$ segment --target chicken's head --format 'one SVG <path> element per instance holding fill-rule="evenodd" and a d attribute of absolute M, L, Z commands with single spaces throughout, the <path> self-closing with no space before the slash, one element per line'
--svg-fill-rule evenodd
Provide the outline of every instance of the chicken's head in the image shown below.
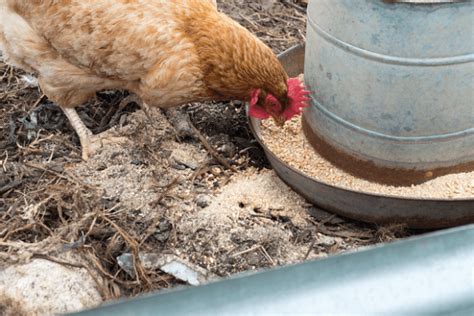
<path fill-rule="evenodd" d="M 303 109 L 309 105 L 309 97 L 310 91 L 307 91 L 302 81 L 298 78 L 289 78 L 285 86 L 283 93 L 273 93 L 266 91 L 263 89 L 252 89 L 249 104 L 249 115 L 259 119 L 267 119 L 272 117 L 278 126 L 282 126 L 287 121 L 297 115 L 301 114 Z"/>

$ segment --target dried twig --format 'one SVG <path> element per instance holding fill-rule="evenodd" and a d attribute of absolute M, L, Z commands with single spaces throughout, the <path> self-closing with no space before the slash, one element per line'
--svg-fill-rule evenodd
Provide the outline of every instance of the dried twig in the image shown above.
<path fill-rule="evenodd" d="M 188 122 L 193 131 L 203 145 L 206 149 L 211 155 L 213 157 L 223 166 L 228 169 L 234 172 L 238 171 L 232 166 L 230 164 L 226 159 L 219 154 L 218 153 L 207 140 L 203 134 L 197 129 L 188 117 Z"/>
<path fill-rule="evenodd" d="M 168 184 L 162 187 L 158 187 L 163 190 L 160 192 L 158 198 L 154 201 L 150 203 L 150 206 L 155 207 L 162 202 L 165 197 L 167 197 L 167 196 L 171 190 L 175 188 L 180 182 L 180 178 L 176 177 Z"/>
<path fill-rule="evenodd" d="M 252 247 L 243 251 L 238 252 L 230 256 L 232 258 L 234 258 L 245 254 L 259 250 L 261 247 L 261 245 L 256 245 Z"/>
<path fill-rule="evenodd" d="M 0 188 L 0 194 L 6 193 L 6 192 L 19 186 L 24 182 L 20 180 L 14 180 L 16 181 L 12 181 L 1 187 Z"/>
<path fill-rule="evenodd" d="M 133 265 L 135 272 L 136 277 L 137 275 L 137 282 L 140 282 L 140 277 L 143 279 L 148 287 L 151 286 L 152 282 L 147 276 L 144 268 L 140 262 L 139 255 L 139 249 L 138 251 L 139 246 L 138 242 L 130 236 L 118 225 L 104 214 L 100 214 L 101 218 L 110 224 L 122 237 L 130 248 L 133 255 Z"/>
<path fill-rule="evenodd" d="M 296 4 L 291 1 L 287 0 L 282 0 L 282 4 L 283 3 L 294 8 L 299 11 L 303 13 L 306 13 L 307 12 L 306 8 L 300 6 Z"/>

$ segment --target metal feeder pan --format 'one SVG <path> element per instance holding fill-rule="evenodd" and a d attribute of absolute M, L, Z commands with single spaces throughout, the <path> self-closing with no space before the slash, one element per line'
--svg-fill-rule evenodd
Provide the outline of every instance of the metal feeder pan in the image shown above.
<path fill-rule="evenodd" d="M 382 224 L 402 223 L 412 228 L 425 229 L 436 229 L 455 226 L 474 222 L 474 199 L 423 199 L 407 198 L 365 193 L 351 190 L 321 182 L 306 175 L 282 161 L 273 153 L 269 149 L 263 141 L 261 134 L 261 125 L 259 119 L 249 118 L 250 127 L 255 137 L 264 150 L 269 161 L 276 172 L 283 181 L 313 204 L 339 215 L 361 221 Z M 303 73 L 304 65 L 305 45 L 297 45 L 279 55 L 280 60 L 289 75 L 293 77 Z"/>

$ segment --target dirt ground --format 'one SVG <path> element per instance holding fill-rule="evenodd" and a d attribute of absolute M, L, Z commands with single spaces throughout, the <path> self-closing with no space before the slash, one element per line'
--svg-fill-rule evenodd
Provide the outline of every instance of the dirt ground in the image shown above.
<path fill-rule="evenodd" d="M 326 256 L 359 247 L 400 238 L 413 233 L 401 227 L 381 227 L 343 219 L 320 210 L 309 204 L 290 189 L 270 170 L 263 153 L 249 131 L 243 104 L 238 102 L 183 105 L 180 111 L 189 115 L 192 122 L 205 138 L 235 169 L 231 171 L 213 158 L 198 137 L 180 137 L 163 111 L 156 109 L 151 111 L 151 120 L 132 102 L 122 109 L 119 105 L 127 93 L 120 91 L 104 91 L 97 94 L 97 98 L 78 112 L 94 134 L 113 128 L 112 132 L 130 138 L 128 145 L 106 147 L 86 163 L 81 160 L 79 141 L 61 110 L 43 97 L 33 77 L 0 63 L 0 269 L 39 258 L 73 267 L 84 267 L 95 277 L 102 299 L 106 300 L 186 284 L 159 269 L 146 267 L 140 264 L 139 253 L 171 254 L 218 277 L 227 277 L 236 273 L 294 263 Z M 218 0 L 220 8 L 260 37 L 278 53 L 305 39 L 304 1 L 258 1 Z M 131 253 L 134 264 L 132 274 L 116 258 Z M 309 216 L 307 209 L 311 209 L 317 216 Z"/>

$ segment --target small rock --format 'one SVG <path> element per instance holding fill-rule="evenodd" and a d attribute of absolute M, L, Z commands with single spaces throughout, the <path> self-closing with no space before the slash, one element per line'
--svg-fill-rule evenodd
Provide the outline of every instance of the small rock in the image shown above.
<path fill-rule="evenodd" d="M 149 253 L 140 253 L 139 257 L 142 264 L 145 269 L 159 269 L 168 274 L 191 285 L 196 286 L 207 282 L 212 279 L 215 279 L 216 277 L 204 269 L 183 260 L 174 255 L 168 255 Z M 117 257 L 118 264 L 133 278 L 135 274 L 133 266 L 133 259 L 132 254 L 127 253 Z"/>
<path fill-rule="evenodd" d="M 184 138 L 188 137 L 192 137 L 194 134 L 194 132 L 188 120 L 188 116 L 186 113 L 179 109 L 173 108 L 171 108 L 166 110 L 166 116 L 173 127 L 174 127 L 178 137 Z"/>
<path fill-rule="evenodd" d="M 170 158 L 170 157 L 172 153 L 172 151 L 170 150 L 165 149 L 161 149 L 159 153 L 160 157 L 165 158 Z"/>
<path fill-rule="evenodd" d="M 169 239 L 172 227 L 171 223 L 166 219 L 162 218 L 159 223 L 157 227 L 157 231 L 153 235 L 157 240 L 161 242 L 165 242 Z"/>
<path fill-rule="evenodd" d="M 142 165 L 144 164 L 143 161 L 142 161 L 139 159 L 133 159 L 131 162 L 131 164 L 135 165 L 139 166 L 137 165 Z"/>
<path fill-rule="evenodd" d="M 155 233 L 154 236 L 157 240 L 163 243 L 167 241 L 169 239 L 170 235 L 170 231 L 164 231 L 166 232 Z"/>
<path fill-rule="evenodd" d="M 134 267 L 133 258 L 132 254 L 128 253 L 126 253 L 121 255 L 116 258 L 118 264 L 130 277 L 135 278 L 135 272 Z"/>
<path fill-rule="evenodd" d="M 101 296 L 92 277 L 85 270 L 76 268 L 71 268 L 46 260 L 40 259 L 36 259 L 27 264 L 11 266 L 4 270 L 0 271 L 0 297 L 3 302 L 7 301 L 10 309 L 18 308 L 27 315 L 48 315 L 68 313 L 94 307 L 98 305 L 102 302 Z"/>
<path fill-rule="evenodd" d="M 102 196 L 101 200 L 101 204 L 104 208 L 109 209 L 117 205 L 120 201 L 120 197 L 118 196 L 112 196 L 108 197 L 106 196 Z"/>
<path fill-rule="evenodd" d="M 98 171 L 102 171 L 106 170 L 108 166 L 107 165 L 107 164 L 103 162 L 99 162 L 96 166 L 96 170 Z"/>
<path fill-rule="evenodd" d="M 179 171 L 185 170 L 188 168 L 184 165 L 173 163 L 172 162 L 171 167 L 177 170 L 181 170 Z"/>
<path fill-rule="evenodd" d="M 200 194 L 196 196 L 195 201 L 198 207 L 204 208 L 210 205 L 211 201 L 211 200 L 210 196 L 204 194 Z"/>
<path fill-rule="evenodd" d="M 236 153 L 236 147 L 233 143 L 229 142 L 228 142 L 219 147 L 218 150 L 220 153 L 227 157 L 234 157 Z"/>
<path fill-rule="evenodd" d="M 64 165 L 60 164 L 54 164 L 49 166 L 48 166 L 50 170 L 55 171 L 55 172 L 60 173 L 64 172 Z"/>
<path fill-rule="evenodd" d="M 182 166 L 189 168 L 193 170 L 197 169 L 199 165 L 197 161 L 187 152 L 184 152 L 186 151 L 179 149 L 175 149 L 171 154 L 170 158 L 172 162 L 173 167 L 181 165 Z"/>
<path fill-rule="evenodd" d="M 247 258 L 247 264 L 251 266 L 258 266 L 261 261 L 262 260 L 260 255 L 258 253 L 252 252 L 254 253 L 250 253 Z"/>
<path fill-rule="evenodd" d="M 332 237 L 328 236 L 318 233 L 316 237 L 317 238 L 316 243 L 316 245 L 324 247 L 328 247 L 332 246 L 336 243 L 336 239 Z"/>
<path fill-rule="evenodd" d="M 218 278 L 206 270 L 187 261 L 181 259 L 174 255 L 166 255 L 150 253 L 146 254 L 140 254 L 140 258 L 145 268 L 158 268 L 164 272 L 170 274 L 176 278 L 195 286 L 206 283 L 212 279 Z"/>
<path fill-rule="evenodd" d="M 218 167 L 213 167 L 212 169 L 211 167 L 211 172 L 215 175 L 220 175 L 222 173 L 222 169 Z"/>
<path fill-rule="evenodd" d="M 262 9 L 267 11 L 271 9 L 275 4 L 275 0 L 261 0 L 259 1 L 262 8 Z"/>

